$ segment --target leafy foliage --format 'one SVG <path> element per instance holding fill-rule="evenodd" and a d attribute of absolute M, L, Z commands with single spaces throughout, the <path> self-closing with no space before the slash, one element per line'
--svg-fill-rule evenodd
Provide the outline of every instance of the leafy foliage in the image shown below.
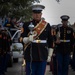
<path fill-rule="evenodd" d="M 32 17 L 31 16 L 32 12 L 31 14 L 31 10 L 30 6 L 35 2 L 40 3 L 41 0 L 0 0 L 0 16 L 3 17 L 6 15 L 7 16 L 11 16 L 12 17 L 13 16 L 18 18 L 23 17 L 24 17 L 24 19 L 25 21 L 31 19 Z M 58 2 L 61 0 L 56 0 Z"/>
<path fill-rule="evenodd" d="M 6 15 L 7 16 L 13 16 L 18 18 L 21 17 L 25 17 L 26 21 L 27 20 L 31 18 L 31 10 L 30 6 L 35 2 L 38 2 L 40 0 L 0 0 L 0 9 L 1 7 L 0 12 L 0 16 L 3 17 Z"/>

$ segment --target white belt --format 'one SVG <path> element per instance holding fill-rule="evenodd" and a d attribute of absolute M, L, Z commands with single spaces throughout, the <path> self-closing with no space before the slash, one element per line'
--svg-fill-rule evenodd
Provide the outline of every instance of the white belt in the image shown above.
<path fill-rule="evenodd" d="M 33 43 L 47 43 L 47 41 L 45 40 L 34 40 Z"/>
<path fill-rule="evenodd" d="M 60 42 L 70 42 L 70 40 L 60 40 Z"/>

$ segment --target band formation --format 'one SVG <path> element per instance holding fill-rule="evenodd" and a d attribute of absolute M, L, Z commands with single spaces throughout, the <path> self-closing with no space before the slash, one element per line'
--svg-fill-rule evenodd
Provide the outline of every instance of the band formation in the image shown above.
<path fill-rule="evenodd" d="M 71 18 L 67 15 L 64 15 L 66 14 L 60 16 L 61 22 L 61 24 L 55 26 L 51 26 L 50 23 L 49 23 L 42 18 L 42 10 L 45 9 L 45 6 L 37 4 L 32 6 L 31 5 L 32 11 L 32 15 L 33 19 L 27 22 L 24 22 L 22 27 L 20 28 L 21 30 L 21 34 L 19 40 L 20 44 L 21 42 L 23 46 L 23 62 L 22 66 L 25 66 L 25 70 L 26 74 L 24 75 L 45 75 L 46 70 L 46 66 L 48 63 L 50 67 L 50 71 L 52 71 L 52 74 L 55 75 L 68 75 L 69 71 L 69 67 L 71 67 L 74 71 L 75 69 L 75 34 L 73 28 L 71 28 L 68 24 L 68 20 Z M 0 75 L 4 75 L 5 71 L 6 73 L 7 68 L 10 55 L 10 46 L 12 45 L 12 41 L 10 36 L 8 35 L 6 30 L 2 28 L 0 30 Z M 10 31 L 10 28 L 12 28 L 12 26 L 8 25 L 8 23 L 4 25 L 4 27 L 8 27 Z M 12 25 L 11 21 L 10 24 Z M 12 34 L 14 33 L 12 32 L 11 32 Z"/>

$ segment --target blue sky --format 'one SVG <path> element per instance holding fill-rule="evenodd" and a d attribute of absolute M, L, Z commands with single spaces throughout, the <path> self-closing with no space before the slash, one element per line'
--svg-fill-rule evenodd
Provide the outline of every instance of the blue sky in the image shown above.
<path fill-rule="evenodd" d="M 54 0 L 41 0 L 41 3 L 39 4 L 43 4 L 45 7 L 45 8 L 42 13 L 43 13 L 42 17 L 44 17 L 46 21 L 50 23 L 52 25 L 58 24 L 62 22 L 61 21 L 60 16 L 63 15 L 69 15 L 70 17 L 69 21 L 71 22 L 69 23 L 73 24 L 75 21 L 75 0 L 61 0 L 60 3 L 58 3 Z"/>

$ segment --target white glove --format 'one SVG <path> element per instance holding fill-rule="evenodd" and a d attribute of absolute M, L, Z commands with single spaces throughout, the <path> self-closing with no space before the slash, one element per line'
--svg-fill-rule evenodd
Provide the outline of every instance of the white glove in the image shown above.
<path fill-rule="evenodd" d="M 23 43 L 27 44 L 29 42 L 29 38 L 28 37 L 24 37 L 23 39 Z"/>
<path fill-rule="evenodd" d="M 34 35 L 30 35 L 28 38 L 30 42 L 31 40 L 31 43 L 34 39 Z"/>
<path fill-rule="evenodd" d="M 31 35 L 28 37 L 24 37 L 23 39 L 23 43 L 27 44 L 30 40 L 32 42 L 34 40 L 34 36 L 36 35 Z"/>
<path fill-rule="evenodd" d="M 49 48 L 48 54 L 48 58 L 47 61 L 50 62 L 51 60 L 51 59 L 53 52 L 53 48 Z"/>
<path fill-rule="evenodd" d="M 51 61 L 51 57 L 49 56 L 48 55 L 47 62 L 50 62 Z"/>

